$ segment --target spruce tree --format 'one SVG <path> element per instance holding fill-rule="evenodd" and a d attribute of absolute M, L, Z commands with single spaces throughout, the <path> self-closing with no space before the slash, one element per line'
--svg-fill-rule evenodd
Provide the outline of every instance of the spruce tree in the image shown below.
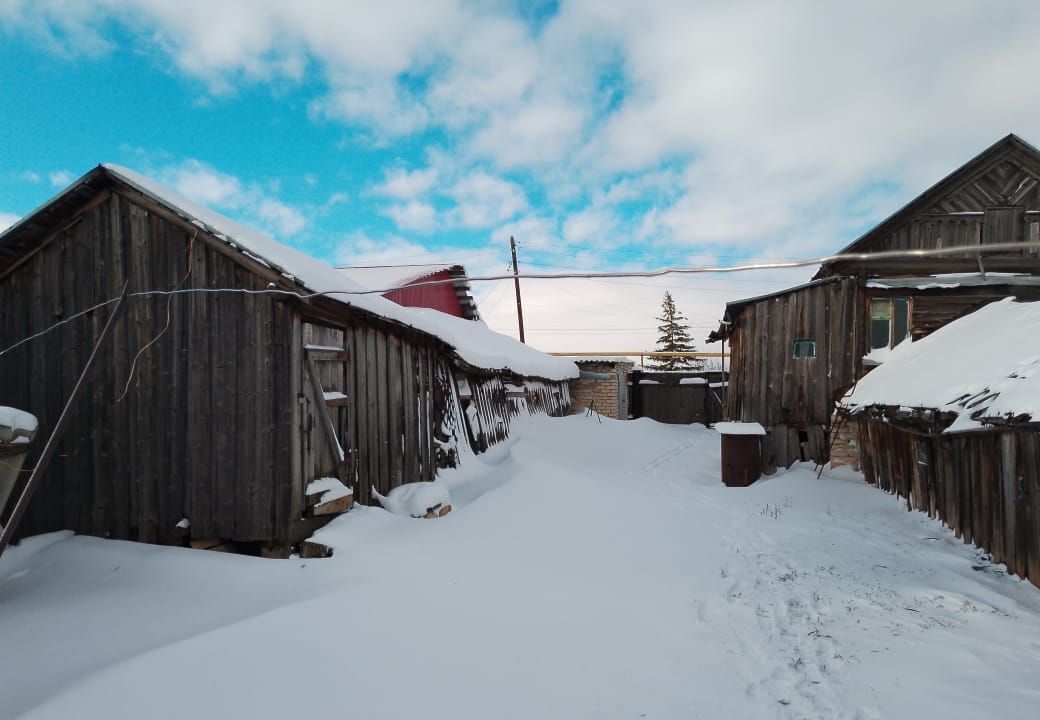
<path fill-rule="evenodd" d="M 660 352 L 694 352 L 695 348 L 691 336 L 687 319 L 677 308 L 670 292 L 666 291 L 662 304 L 662 315 L 655 318 L 661 323 L 658 327 L 659 335 L 655 351 Z M 676 357 L 666 357 L 651 359 L 651 367 L 658 370 L 692 370 L 699 369 L 703 363 L 698 358 Z"/>

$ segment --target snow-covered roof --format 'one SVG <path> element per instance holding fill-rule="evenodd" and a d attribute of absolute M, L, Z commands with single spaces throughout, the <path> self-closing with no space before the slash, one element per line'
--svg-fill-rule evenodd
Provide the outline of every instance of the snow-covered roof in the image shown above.
<path fill-rule="evenodd" d="M 988 305 L 941 328 L 919 341 L 902 343 L 892 350 L 883 363 L 861 379 L 842 403 L 855 410 L 875 405 L 933 409 L 956 413 L 958 417 L 946 432 L 981 428 L 985 420 L 1040 419 L 1040 302 L 1021 303 L 1007 298 Z"/>
<path fill-rule="evenodd" d="M 396 265 L 339 267 L 335 269 L 353 282 L 368 289 L 385 290 L 402 287 L 442 271 L 450 270 L 458 265 Z"/>
<path fill-rule="evenodd" d="M 979 273 L 951 273 L 919 277 L 883 278 L 868 279 L 865 287 L 883 289 L 916 289 L 920 290 L 994 286 L 1040 286 L 1040 277 L 1013 273 L 987 273 L 983 275 Z"/>
<path fill-rule="evenodd" d="M 409 326 L 439 338 L 452 345 L 460 358 L 471 365 L 488 370 L 509 370 L 521 375 L 536 376 L 551 380 L 563 380 L 579 377 L 579 372 L 573 362 L 549 356 L 508 336 L 496 333 L 481 322 L 458 320 L 472 328 L 461 329 L 452 321 L 457 319 L 437 311 L 409 308 L 397 304 L 377 294 L 354 294 L 368 289 L 353 281 L 327 263 L 276 241 L 262 232 L 236 222 L 189 200 L 173 190 L 130 169 L 105 163 L 104 169 L 123 182 L 168 207 L 221 240 L 312 292 L 331 293 L 328 297 L 342 303 Z"/>

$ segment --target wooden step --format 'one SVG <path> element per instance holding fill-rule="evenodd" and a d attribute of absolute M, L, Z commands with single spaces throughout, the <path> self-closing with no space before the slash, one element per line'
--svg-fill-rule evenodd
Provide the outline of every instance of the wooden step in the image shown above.
<path fill-rule="evenodd" d="M 331 557 L 333 554 L 333 549 L 321 543 L 315 542 L 311 540 L 305 540 L 299 544 L 299 554 L 300 558 L 310 559 Z"/>
<path fill-rule="evenodd" d="M 353 505 L 353 491 L 336 478 L 332 477 L 327 477 L 315 480 L 308 484 L 306 491 L 306 514 L 310 517 L 341 514 L 350 510 Z"/>
<path fill-rule="evenodd" d="M 340 347 L 334 346 L 312 345 L 305 345 L 305 350 L 308 356 L 316 361 L 328 361 L 345 362 L 349 361 L 349 352 Z"/>
<path fill-rule="evenodd" d="M 323 396 L 326 407 L 339 407 L 347 405 L 349 401 L 349 399 L 342 391 L 324 391 Z"/>

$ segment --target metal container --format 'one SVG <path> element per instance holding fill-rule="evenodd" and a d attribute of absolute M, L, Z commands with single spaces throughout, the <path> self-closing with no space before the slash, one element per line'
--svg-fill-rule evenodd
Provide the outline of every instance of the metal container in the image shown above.
<path fill-rule="evenodd" d="M 757 423 L 724 422 L 716 424 L 715 429 L 722 435 L 721 444 L 721 460 L 722 480 L 725 485 L 731 487 L 747 487 L 761 477 L 761 439 L 766 433 L 763 427 Z"/>

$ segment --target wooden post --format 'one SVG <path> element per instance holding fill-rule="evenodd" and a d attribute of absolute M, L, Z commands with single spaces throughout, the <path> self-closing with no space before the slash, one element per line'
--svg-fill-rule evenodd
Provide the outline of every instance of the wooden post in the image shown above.
<path fill-rule="evenodd" d="M 76 401 L 95 360 L 99 350 L 121 310 L 126 297 L 129 280 L 124 285 L 121 294 L 94 347 L 79 377 L 27 482 L 13 509 L 7 524 L 0 535 L 0 557 L 9 544 L 41 477 L 45 472 L 55 452 Z"/>
<path fill-rule="evenodd" d="M 511 235 L 510 242 L 513 269 L 519 330 L 519 338 L 520 342 L 525 343 L 525 337 L 522 308 L 517 260 L 515 239 Z"/>

